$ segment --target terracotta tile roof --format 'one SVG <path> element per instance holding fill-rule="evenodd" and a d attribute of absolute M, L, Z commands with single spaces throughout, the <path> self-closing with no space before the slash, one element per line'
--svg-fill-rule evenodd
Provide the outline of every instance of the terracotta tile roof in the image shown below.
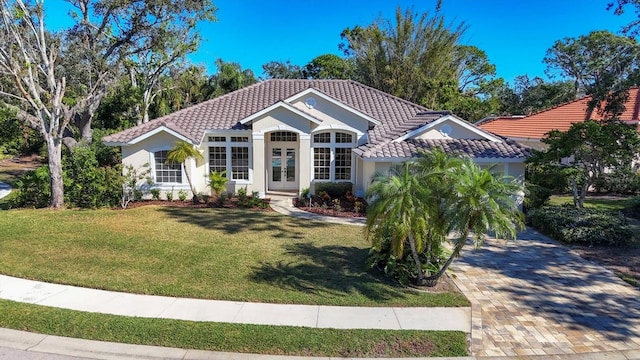
<path fill-rule="evenodd" d="M 261 82 L 228 94 L 204 102 L 143 124 L 103 138 L 106 143 L 126 143 L 160 126 L 164 126 L 175 131 L 196 143 L 200 143 L 206 130 L 240 129 L 244 127 L 238 121 L 305 90 L 312 88 L 341 102 L 381 122 L 369 135 L 369 142 L 378 142 L 383 141 L 407 126 L 413 126 L 413 122 L 405 124 L 417 114 L 429 109 L 351 80 L 279 80 L 273 79 Z"/>
<path fill-rule="evenodd" d="M 510 142 L 494 142 L 482 140 L 418 140 L 412 139 L 397 143 L 391 141 L 436 120 L 448 115 L 452 115 L 450 111 L 434 111 L 351 80 L 274 80 L 261 82 L 239 90 L 176 112 L 141 125 L 104 137 L 102 141 L 112 144 L 125 144 L 157 128 L 166 127 L 189 139 L 195 144 L 199 144 L 207 131 L 214 130 L 245 129 L 240 121 L 277 103 L 311 88 L 363 113 L 380 123 L 368 131 L 368 144 L 355 149 L 356 154 L 369 158 L 384 157 L 409 158 L 415 155 L 418 149 L 440 148 L 446 151 L 464 153 L 476 158 L 524 158 L 528 154 L 525 148 Z"/>
<path fill-rule="evenodd" d="M 588 114 L 588 103 L 592 98 L 589 96 L 574 101 L 559 105 L 555 107 L 524 117 L 499 117 L 492 119 L 482 121 L 477 124 L 480 128 L 502 136 L 512 138 L 535 139 L 541 139 L 550 131 L 556 129 L 562 131 L 568 130 L 573 123 L 581 122 L 587 119 L 602 120 L 602 114 L 597 109 Z M 627 121 L 638 121 L 640 110 L 640 88 L 632 88 L 629 92 L 629 99 L 625 105 L 626 109 L 620 117 L 620 120 Z"/>
<path fill-rule="evenodd" d="M 385 159 L 396 158 L 407 159 L 416 156 L 419 150 L 425 150 L 440 149 L 447 153 L 454 154 L 467 155 L 475 159 L 526 159 L 530 154 L 530 149 L 512 141 L 498 142 L 482 139 L 410 139 L 402 142 L 390 142 L 379 144 L 367 144 L 354 149 L 354 153 L 365 159 Z"/>

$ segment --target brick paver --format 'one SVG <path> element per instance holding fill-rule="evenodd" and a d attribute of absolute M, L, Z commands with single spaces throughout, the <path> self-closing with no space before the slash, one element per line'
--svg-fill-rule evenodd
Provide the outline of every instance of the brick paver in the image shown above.
<path fill-rule="evenodd" d="M 571 354 L 606 351 L 640 349 L 640 292 L 622 281 L 609 271 L 572 253 L 566 248 L 531 230 L 527 230 L 518 236 L 518 241 L 506 242 L 502 240 L 490 239 L 482 249 L 474 250 L 469 246 L 452 266 L 456 283 L 472 303 L 472 318 L 471 351 L 475 356 L 503 356 Z"/>

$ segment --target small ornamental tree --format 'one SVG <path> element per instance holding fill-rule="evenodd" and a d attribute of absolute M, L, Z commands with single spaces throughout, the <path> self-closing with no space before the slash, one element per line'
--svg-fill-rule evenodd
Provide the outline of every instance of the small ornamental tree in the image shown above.
<path fill-rule="evenodd" d="M 620 169 L 631 166 L 632 161 L 640 149 L 640 141 L 636 127 L 614 119 L 600 122 L 592 120 L 573 124 L 567 131 L 552 130 L 542 141 L 550 146 L 547 150 L 535 157 L 535 161 L 551 163 L 561 167 L 563 172 L 567 177 L 573 195 L 574 205 L 578 208 L 582 208 L 586 194 L 607 169 Z"/>
<path fill-rule="evenodd" d="M 186 161 L 192 158 L 199 160 L 203 159 L 203 157 L 198 150 L 193 147 L 193 145 L 186 141 L 176 141 L 173 147 L 167 154 L 166 163 L 182 163 L 185 167 L 185 174 L 192 193 L 193 199 L 194 202 L 198 202 L 197 194 L 191 180 L 189 173 L 186 168 Z"/>

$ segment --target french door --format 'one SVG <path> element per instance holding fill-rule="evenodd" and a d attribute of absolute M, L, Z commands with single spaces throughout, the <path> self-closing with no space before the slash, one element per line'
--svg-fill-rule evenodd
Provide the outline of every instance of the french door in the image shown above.
<path fill-rule="evenodd" d="M 289 146 L 272 145 L 270 153 L 269 180 L 269 190 L 293 190 L 297 189 L 297 170 L 296 166 L 297 160 L 296 148 Z"/>

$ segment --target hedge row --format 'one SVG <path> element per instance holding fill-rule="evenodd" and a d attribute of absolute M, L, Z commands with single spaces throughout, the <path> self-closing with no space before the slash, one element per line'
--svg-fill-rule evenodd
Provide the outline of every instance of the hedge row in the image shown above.
<path fill-rule="evenodd" d="M 545 206 L 537 209 L 530 209 L 527 213 L 527 222 L 533 227 L 545 234 L 559 241 L 571 244 L 596 245 L 611 245 L 618 246 L 628 243 L 633 238 L 633 232 L 628 225 L 628 221 L 621 212 L 615 212 L 585 208 L 579 209 L 572 206 Z"/>

